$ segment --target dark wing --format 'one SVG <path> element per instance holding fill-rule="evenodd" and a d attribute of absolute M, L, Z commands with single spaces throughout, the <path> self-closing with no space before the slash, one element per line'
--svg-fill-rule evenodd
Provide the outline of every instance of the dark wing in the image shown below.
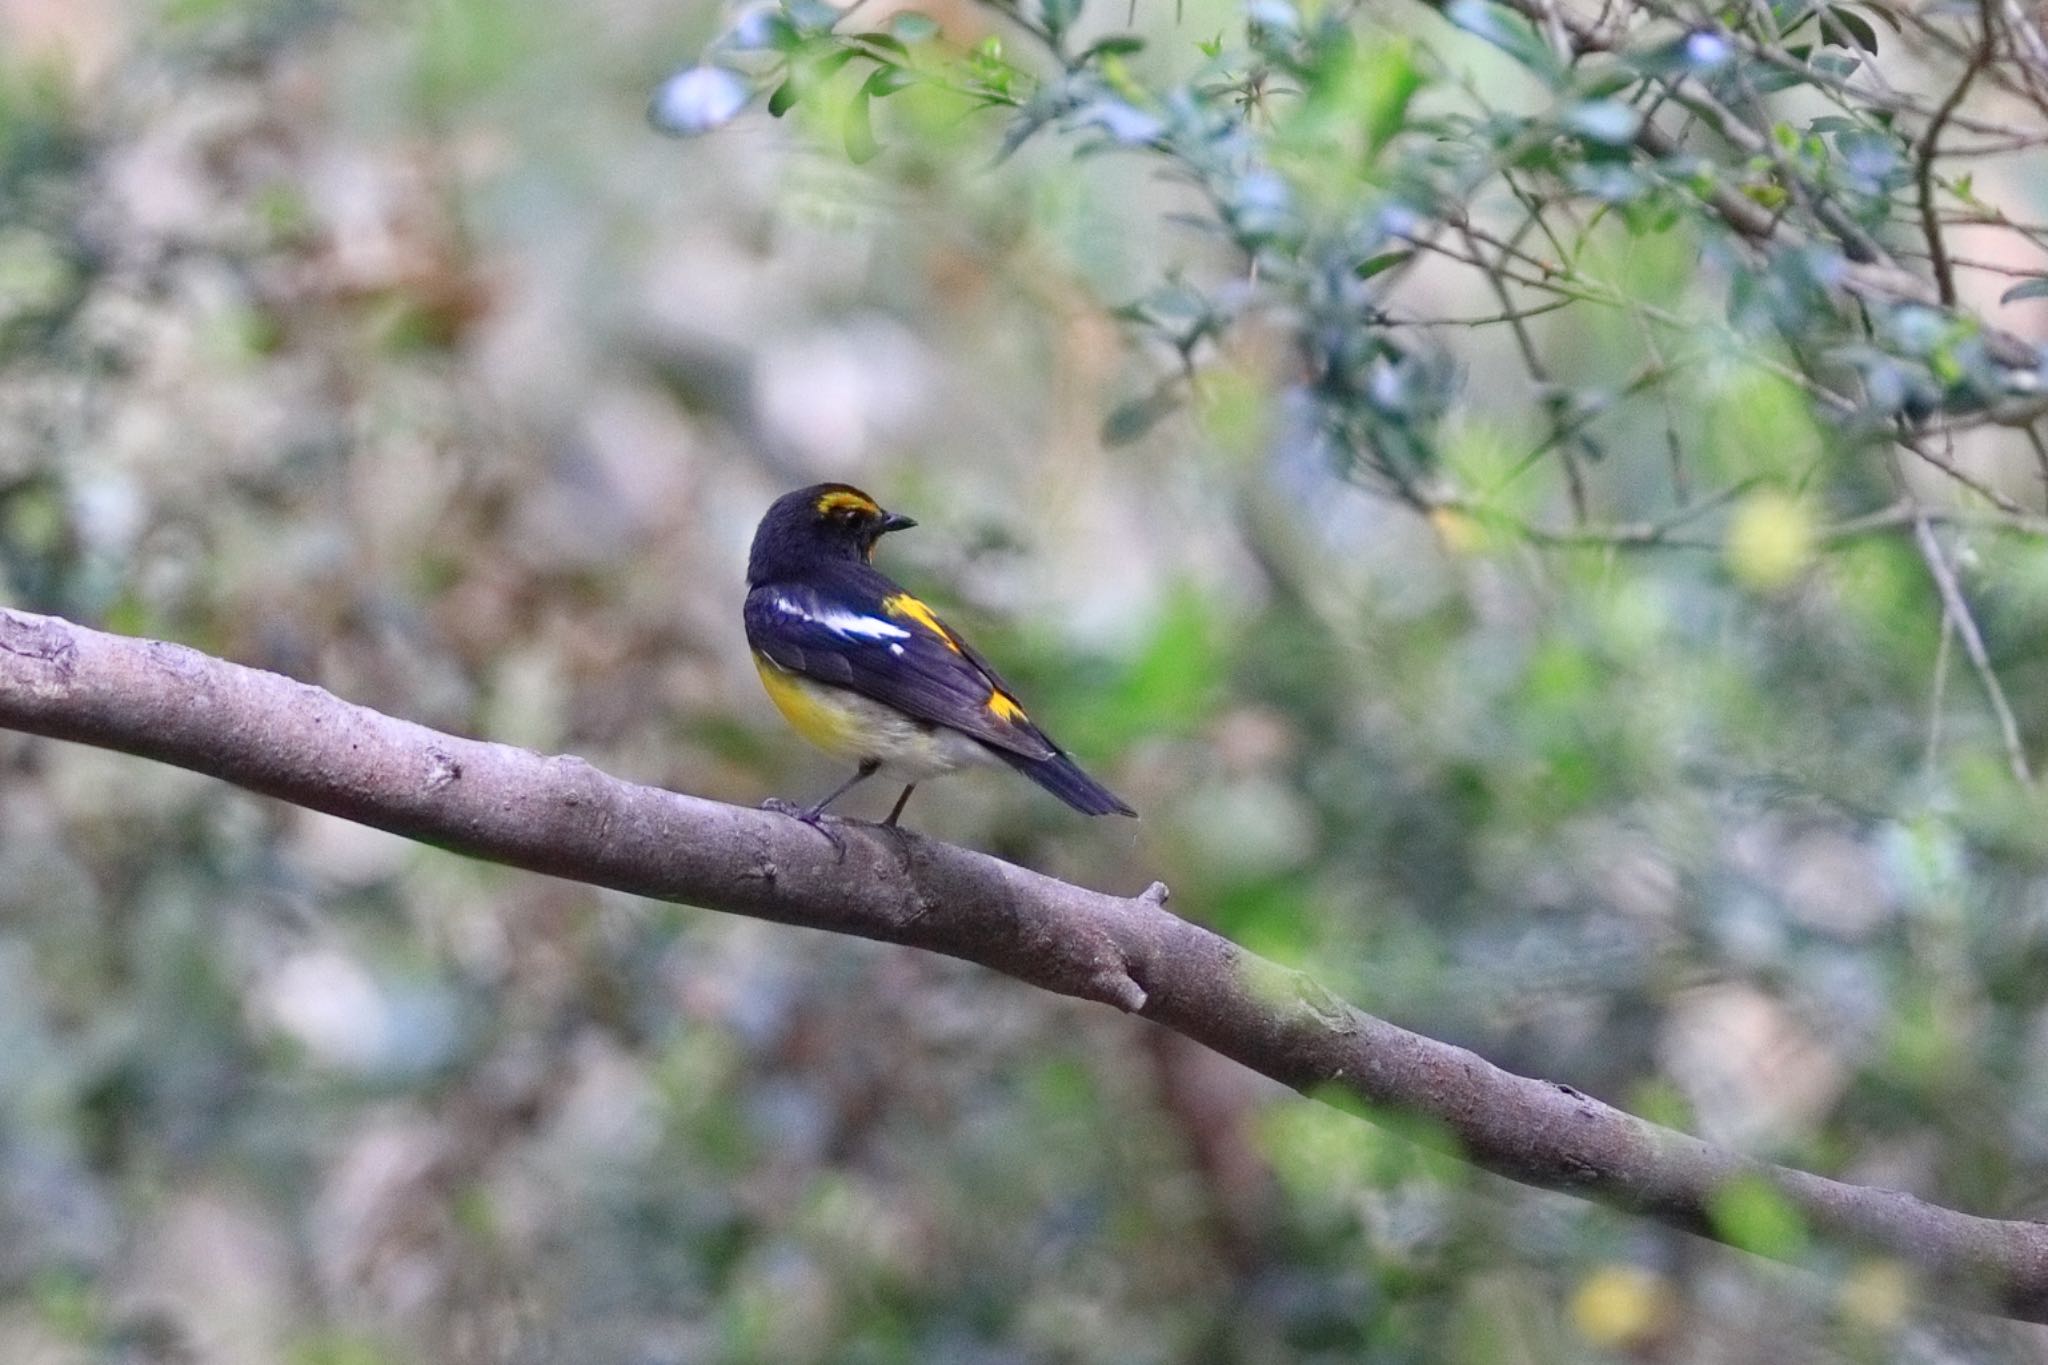
<path fill-rule="evenodd" d="M 752 590 L 745 604 L 745 626 L 751 646 L 776 666 L 825 684 L 846 688 L 922 720 L 950 727 L 1007 753 L 1032 760 L 1053 758 L 1059 751 L 1030 720 L 998 676 L 921 602 L 873 572 L 811 584 L 766 584 Z"/>

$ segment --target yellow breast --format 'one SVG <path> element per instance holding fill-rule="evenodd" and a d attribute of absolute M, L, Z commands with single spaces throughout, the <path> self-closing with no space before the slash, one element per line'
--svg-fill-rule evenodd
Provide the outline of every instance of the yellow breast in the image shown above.
<path fill-rule="evenodd" d="M 849 694 L 810 681 L 778 666 L 763 655 L 755 653 L 757 669 L 769 697 L 790 725 L 808 741 L 836 755 L 865 758 L 872 739 L 863 711 Z"/>

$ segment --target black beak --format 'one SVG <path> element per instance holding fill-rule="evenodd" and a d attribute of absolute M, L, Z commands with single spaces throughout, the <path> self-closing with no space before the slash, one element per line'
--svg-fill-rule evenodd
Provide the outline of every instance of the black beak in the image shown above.
<path fill-rule="evenodd" d="M 878 535 L 916 527 L 918 524 L 913 518 L 897 513 L 885 513 L 876 530 Z"/>

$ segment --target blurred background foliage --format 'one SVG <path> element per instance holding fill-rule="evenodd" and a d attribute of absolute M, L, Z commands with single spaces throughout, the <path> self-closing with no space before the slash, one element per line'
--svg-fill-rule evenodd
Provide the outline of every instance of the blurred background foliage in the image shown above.
<path fill-rule="evenodd" d="M 919 828 L 1109 890 L 1167 880 L 1181 909 L 1401 1022 L 1753 1153 L 1999 1216 L 2040 1216 L 2048 1199 L 2048 825 L 2027 762 L 2048 744 L 2048 573 L 2032 418 L 2044 215 L 2028 28 L 2010 19 L 1932 156 L 1926 129 L 1973 60 L 1972 6 L 1513 8 L 1071 4 L 721 10 L 707 0 L 0 0 L 0 601 L 217 651 L 430 725 L 583 756 L 620 775 L 747 804 L 835 781 L 758 695 L 736 610 L 753 519 L 788 486 L 847 477 L 924 524 L 887 545 L 888 566 L 976 636 L 1060 737 L 1144 812 L 1142 824 L 1084 824 L 1021 782 L 968 776 L 918 798 Z M 890 1362 L 2038 1360 L 2048 1336 L 1920 1304 L 1901 1270 L 1817 1245 L 1765 1189 L 1729 1190 L 1717 1214 L 1737 1241 L 1802 1259 L 1795 1271 L 1500 1181 L 1273 1088 L 1159 1031 L 947 961 L 660 906 L 474 864 L 128 759 L 0 735 L 0 1360 L 30 1362 Z M 1868 244 L 1925 281 L 1945 249 L 1953 297 L 1854 292 Z M 1913 238 L 1926 200 L 1949 242 Z"/>

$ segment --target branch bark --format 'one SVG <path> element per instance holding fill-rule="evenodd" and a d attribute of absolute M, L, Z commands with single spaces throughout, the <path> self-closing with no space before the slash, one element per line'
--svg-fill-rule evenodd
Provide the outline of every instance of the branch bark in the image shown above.
<path fill-rule="evenodd" d="M 1933 1285 L 2009 1317 L 2048 1323 L 2048 1224 L 1978 1218 L 1896 1193 L 1761 1163 L 1623 1113 L 1566 1085 L 1508 1074 L 1466 1050 L 1411 1033 L 1354 1008 L 1308 977 L 1265 960 L 1165 910 L 1162 885 L 1129 899 L 1098 893 L 905 831 L 843 823 L 844 856 L 815 831 L 785 817 L 622 782 L 581 761 L 451 736 L 344 702 L 321 689 L 166 643 L 108 635 L 50 617 L 0 609 L 0 727 L 117 750 L 198 771 L 273 797 L 492 861 L 650 897 L 946 953 L 1048 990 L 1137 1013 L 1310 1096 L 1368 1116 L 1419 1118 L 1465 1160 L 1507 1178 L 1630 1211 L 1709 1238 L 1728 1240 L 1711 1213 L 1718 1193 L 1740 1179 L 1767 1181 L 1817 1235 L 1910 1264 Z"/>

